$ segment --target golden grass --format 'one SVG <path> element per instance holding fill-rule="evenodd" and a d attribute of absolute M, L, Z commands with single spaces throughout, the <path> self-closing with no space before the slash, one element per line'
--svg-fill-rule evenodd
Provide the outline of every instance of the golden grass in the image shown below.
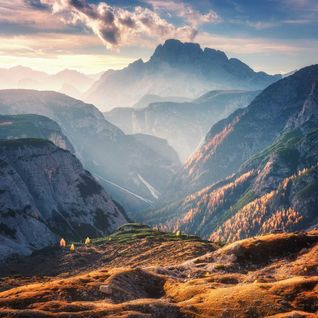
<path fill-rule="evenodd" d="M 118 249 L 118 259 L 114 258 L 83 268 L 79 267 L 77 272 L 68 272 L 67 277 L 53 276 L 43 279 L 37 276 L 30 277 L 30 283 L 0 292 L 0 317 L 136 317 L 181 318 L 185 317 L 206 318 L 211 317 L 234 318 L 273 317 L 277 318 L 294 317 L 316 317 L 318 313 L 318 275 L 317 271 L 318 249 L 318 231 L 307 233 L 283 234 L 273 234 L 236 242 L 214 251 L 212 247 L 203 242 L 159 242 L 155 244 L 141 240 L 139 249 L 135 243 L 129 246 L 107 245 L 109 250 Z M 101 285 L 108 285 L 112 293 L 106 295 L 99 290 Z M 106 247 L 99 246 L 95 252 L 107 255 Z M 68 258 L 74 268 L 77 264 L 72 255 Z M 61 253 L 61 259 L 65 261 L 66 255 Z M 91 247 L 87 247 L 84 253 L 89 253 Z"/>

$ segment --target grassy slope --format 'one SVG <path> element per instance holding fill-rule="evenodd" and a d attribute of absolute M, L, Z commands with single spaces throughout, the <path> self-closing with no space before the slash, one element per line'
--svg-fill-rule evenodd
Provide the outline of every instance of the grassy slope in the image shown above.
<path fill-rule="evenodd" d="M 30 277 L 3 277 L 1 286 L 4 291 L 0 292 L 0 317 L 168 317 L 174 318 L 191 317 L 264 317 L 302 312 L 304 317 L 314 317 L 318 309 L 317 297 L 318 267 L 318 232 L 287 234 L 274 234 L 245 240 L 221 247 L 194 238 L 178 237 L 135 225 L 135 228 L 128 230 L 124 228 L 107 239 L 95 241 L 90 247 L 78 246 L 73 254 L 66 250 L 48 251 L 42 255 L 44 263 L 47 258 L 58 267 L 57 273 L 53 270 L 44 277 L 36 276 L 41 265 L 39 254 L 29 258 L 29 262 L 35 264 L 34 272 L 29 271 Z M 101 293 L 100 285 L 108 285 L 109 294 Z M 91 256 L 101 255 L 103 262 Z M 24 286 L 14 287 L 20 281 Z M 88 259 L 87 266 L 80 265 Z M 26 269 L 26 263 L 19 266 Z"/>

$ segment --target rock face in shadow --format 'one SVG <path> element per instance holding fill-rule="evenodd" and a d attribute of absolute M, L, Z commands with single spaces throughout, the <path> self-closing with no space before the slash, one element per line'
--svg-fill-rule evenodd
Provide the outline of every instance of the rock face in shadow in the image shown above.
<path fill-rule="evenodd" d="M 127 67 L 121 70 L 115 71 L 107 71 L 101 77 L 88 91 L 86 95 L 86 100 L 95 104 L 105 110 L 109 110 L 115 107 L 129 107 L 135 104 L 145 95 L 176 96 L 180 96 L 188 98 L 195 98 L 210 90 L 229 89 L 257 90 L 262 89 L 281 78 L 281 75 L 269 75 L 263 72 L 255 72 L 248 66 L 239 60 L 234 58 L 228 58 L 224 52 L 208 48 L 202 49 L 197 43 L 183 43 L 177 40 L 170 39 L 166 41 L 163 45 L 159 45 L 155 50 L 149 61 L 145 62 L 140 59 L 132 63 Z"/>
<path fill-rule="evenodd" d="M 0 172 L 1 176 L 0 189 L 0 254 L 2 259 L 12 254 L 29 254 L 34 250 L 56 244 L 59 237 L 74 240 L 82 239 L 87 236 L 98 236 L 109 233 L 127 221 L 126 217 L 120 210 L 101 186 L 92 176 L 89 172 L 85 171 L 77 158 L 70 152 L 57 147 L 51 141 L 39 139 L 18 139 L 14 140 L 0 141 Z"/>

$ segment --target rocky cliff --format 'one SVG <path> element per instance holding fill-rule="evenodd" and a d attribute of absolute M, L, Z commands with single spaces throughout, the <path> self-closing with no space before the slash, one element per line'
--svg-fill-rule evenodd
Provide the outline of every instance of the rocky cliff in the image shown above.
<path fill-rule="evenodd" d="M 171 186 L 185 193 L 193 192 L 229 176 L 237 171 L 244 162 L 263 149 L 273 143 L 275 139 L 288 130 L 297 128 L 297 126 L 302 125 L 311 118 L 317 118 L 318 66 L 314 65 L 305 68 L 271 85 L 259 94 L 246 109 L 236 111 L 227 118 L 214 125 L 208 133 L 204 145 L 186 161 L 183 170 Z M 311 121 L 314 127 L 315 123 Z"/>
<path fill-rule="evenodd" d="M 57 147 L 51 141 L 40 139 L 18 139 L 14 140 L 0 141 L 0 172 L 1 176 L 0 189 L 0 254 L 2 259 L 12 254 L 29 254 L 34 250 L 55 244 L 60 236 L 67 239 L 78 240 L 88 236 L 103 235 L 109 233 L 128 220 L 100 185 L 96 181 L 89 172 L 85 171 L 77 158 L 70 152 Z"/>

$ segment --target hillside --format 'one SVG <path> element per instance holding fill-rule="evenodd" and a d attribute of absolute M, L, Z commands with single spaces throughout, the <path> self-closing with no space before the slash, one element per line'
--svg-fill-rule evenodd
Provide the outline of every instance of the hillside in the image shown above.
<path fill-rule="evenodd" d="M 0 140 L 0 172 L 1 176 L 0 191 L 0 261 L 13 254 L 30 255 L 32 251 L 56 244 L 60 236 L 71 239 L 77 239 L 87 236 L 98 236 L 109 233 L 128 220 L 118 206 L 113 202 L 111 198 L 89 173 L 85 171 L 77 158 L 70 152 L 57 147 L 50 141 L 42 139 Z"/>
<path fill-rule="evenodd" d="M 317 128 L 308 133 L 302 133 L 300 129 L 291 132 L 278 139 L 274 144 L 264 150 L 245 163 L 235 175 L 187 196 L 181 200 L 169 204 L 160 209 L 138 215 L 142 221 L 160 225 L 164 228 L 172 230 L 178 229 L 217 241 L 233 241 L 244 238 L 268 233 L 274 231 L 292 231 L 306 229 L 317 226 L 318 222 L 317 208 L 318 204 L 318 168 L 317 164 L 318 152 L 318 133 Z"/>
<path fill-rule="evenodd" d="M 114 198 L 125 208 L 128 213 L 132 213 L 136 210 L 151 206 L 156 200 L 153 189 L 157 192 L 161 193 L 174 172 L 180 167 L 180 163 L 176 156 L 170 161 L 171 157 L 163 156 L 150 147 L 140 142 L 133 136 L 126 135 L 118 128 L 105 120 L 102 113 L 92 105 L 84 103 L 65 95 L 54 92 L 27 90 L 1 90 L 0 95 L 1 114 L 23 114 L 28 113 L 44 115 L 57 122 L 74 147 L 76 155 L 82 162 L 85 168 L 91 172 Z"/>
<path fill-rule="evenodd" d="M 237 172 L 241 165 L 247 160 L 273 143 L 276 138 L 302 125 L 306 128 L 306 122 L 310 119 L 312 127 L 317 127 L 317 97 L 318 65 L 314 65 L 302 69 L 294 74 L 271 85 L 263 91 L 243 110 L 238 110 L 225 119 L 220 121 L 213 126 L 207 135 L 204 143 L 186 162 L 183 169 L 171 184 L 171 189 L 178 189 L 179 194 L 192 193 L 227 177 Z"/>
<path fill-rule="evenodd" d="M 120 128 L 126 133 L 143 133 L 152 135 L 166 139 L 169 143 L 177 152 L 182 161 L 185 161 L 199 146 L 213 124 L 229 115 L 237 109 L 247 106 L 259 92 L 255 91 L 224 90 L 222 91 L 211 91 L 190 102 L 171 102 L 173 101 L 151 103 L 149 106 L 142 109 L 122 108 L 116 108 L 108 112 L 104 113 L 105 118 L 112 123 Z"/>
<path fill-rule="evenodd" d="M 0 314 L 5 317 L 106 317 L 168 317 L 173 318 L 236 317 L 314 317 L 317 313 L 317 268 L 318 252 L 317 247 L 318 237 L 317 232 L 269 235 L 241 241 L 223 247 L 196 239 L 164 233 L 141 226 L 128 225 L 101 241 L 93 241 L 90 246 L 77 245 L 75 252 L 71 253 L 66 249 L 47 250 L 25 259 L 20 263 L 14 260 L 5 267 L 1 266 L 2 285 L 0 295 Z M 5 273 L 9 269 L 14 273 L 22 273 L 25 276 L 12 278 Z M 53 265 L 47 267 L 49 259 L 54 259 Z M 46 276 L 37 276 L 40 271 Z M 114 250 L 119 257 L 115 259 Z"/>
<path fill-rule="evenodd" d="M 208 48 L 202 49 L 197 43 L 183 43 L 177 40 L 169 39 L 163 45 L 159 45 L 155 50 L 149 61 L 144 62 L 140 59 L 132 63 L 122 70 L 110 71 L 105 72 L 97 82 L 90 88 L 86 94 L 86 100 L 96 105 L 106 111 L 116 107 L 129 107 L 135 104 L 145 95 L 158 95 L 162 97 L 173 96 L 179 96 L 187 98 L 195 98 L 204 93 L 211 90 L 227 90 L 231 89 L 254 90 L 262 89 L 281 78 L 281 75 L 269 75 L 263 72 L 255 72 L 250 67 L 239 60 L 234 58 L 228 58 L 224 52 Z"/>

